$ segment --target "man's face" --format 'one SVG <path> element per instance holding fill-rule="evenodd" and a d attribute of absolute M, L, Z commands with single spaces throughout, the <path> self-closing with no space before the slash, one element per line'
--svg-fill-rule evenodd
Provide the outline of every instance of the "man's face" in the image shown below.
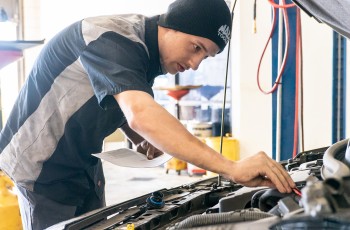
<path fill-rule="evenodd" d="M 175 74 L 179 72 L 183 72 L 189 69 L 197 70 L 202 60 L 210 56 L 213 57 L 219 52 L 219 47 L 215 43 L 210 40 L 206 38 L 196 36 L 187 34 L 177 31 L 169 29 L 165 29 L 166 32 L 160 34 L 164 35 L 158 37 L 160 56 L 161 62 L 166 71 L 171 74 Z"/>

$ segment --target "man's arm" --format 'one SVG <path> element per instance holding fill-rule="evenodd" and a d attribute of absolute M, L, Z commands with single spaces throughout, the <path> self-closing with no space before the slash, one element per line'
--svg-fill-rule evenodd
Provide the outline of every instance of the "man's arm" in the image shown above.
<path fill-rule="evenodd" d="M 144 141 L 144 138 L 137 133 L 129 127 L 128 123 L 125 123 L 124 125 L 120 127 L 121 130 L 126 137 L 131 141 L 133 145 L 137 145 Z"/>
<path fill-rule="evenodd" d="M 225 158 L 187 131 L 181 123 L 154 100 L 151 96 L 144 92 L 140 91 L 126 91 L 114 96 L 127 119 L 129 126 L 157 148 L 187 162 L 191 163 L 201 168 L 217 173 L 238 183 L 248 186 L 266 186 L 275 187 L 281 192 L 291 192 L 291 187 L 295 187 L 294 183 L 287 172 L 283 168 L 282 166 L 267 156 L 265 153 L 261 152 L 255 155 L 236 162 L 231 161 Z"/>
<path fill-rule="evenodd" d="M 151 144 L 141 136 L 129 127 L 128 123 L 126 123 L 121 127 L 120 128 L 121 130 L 128 139 L 129 140 L 131 141 L 136 151 L 146 155 L 148 159 L 152 159 L 159 156 L 163 154 L 163 152 L 158 149 Z"/>

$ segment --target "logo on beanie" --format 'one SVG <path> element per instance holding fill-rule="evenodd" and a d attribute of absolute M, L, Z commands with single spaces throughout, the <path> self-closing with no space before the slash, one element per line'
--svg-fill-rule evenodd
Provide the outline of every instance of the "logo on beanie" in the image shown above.
<path fill-rule="evenodd" d="M 222 25 L 218 30 L 218 36 L 221 37 L 224 41 L 226 45 L 228 41 L 229 41 L 230 35 L 230 29 L 228 25 Z"/>

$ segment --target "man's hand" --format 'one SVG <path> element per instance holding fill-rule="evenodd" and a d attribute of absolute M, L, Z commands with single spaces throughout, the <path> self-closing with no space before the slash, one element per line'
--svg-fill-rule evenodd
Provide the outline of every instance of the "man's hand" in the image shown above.
<path fill-rule="evenodd" d="M 276 187 L 280 192 L 284 193 L 288 193 L 292 192 L 291 188 L 295 188 L 295 184 L 286 170 L 278 163 L 269 157 L 264 152 L 260 152 L 252 156 L 239 161 L 235 162 L 233 169 L 229 176 L 229 178 L 236 182 L 245 186 L 252 187 L 261 186 Z"/>
<path fill-rule="evenodd" d="M 137 145 L 136 146 L 136 151 L 146 155 L 149 160 L 150 160 L 159 156 L 163 154 L 163 152 L 158 149 L 145 140 L 143 141 Z"/>
<path fill-rule="evenodd" d="M 163 154 L 163 152 L 158 149 L 151 144 L 141 136 L 133 130 L 131 129 L 127 123 L 125 123 L 121 128 L 121 130 L 127 137 L 132 143 L 134 147 L 133 148 L 134 150 L 147 156 L 148 159 L 150 160 Z"/>

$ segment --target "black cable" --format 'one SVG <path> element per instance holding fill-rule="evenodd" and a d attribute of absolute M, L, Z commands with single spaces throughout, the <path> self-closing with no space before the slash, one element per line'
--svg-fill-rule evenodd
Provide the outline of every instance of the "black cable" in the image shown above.
<path fill-rule="evenodd" d="M 228 75 L 229 62 L 230 54 L 230 46 L 232 38 L 233 19 L 235 6 L 236 6 L 237 0 L 235 0 L 233 6 L 231 13 L 231 29 L 230 34 L 231 36 L 228 43 L 228 50 L 227 54 L 226 71 L 224 88 L 224 94 L 222 110 L 221 119 L 221 126 L 220 145 L 220 154 L 222 154 L 223 141 L 224 131 L 225 118 L 224 117 L 225 113 L 226 101 L 227 85 Z M 220 187 L 221 183 L 221 177 L 219 174 L 218 179 L 218 184 Z"/>
<path fill-rule="evenodd" d="M 256 31 L 256 14 L 257 16 L 256 11 L 257 7 L 256 2 L 256 0 L 254 0 L 253 11 L 253 33 L 256 33 L 257 29 Z"/>

